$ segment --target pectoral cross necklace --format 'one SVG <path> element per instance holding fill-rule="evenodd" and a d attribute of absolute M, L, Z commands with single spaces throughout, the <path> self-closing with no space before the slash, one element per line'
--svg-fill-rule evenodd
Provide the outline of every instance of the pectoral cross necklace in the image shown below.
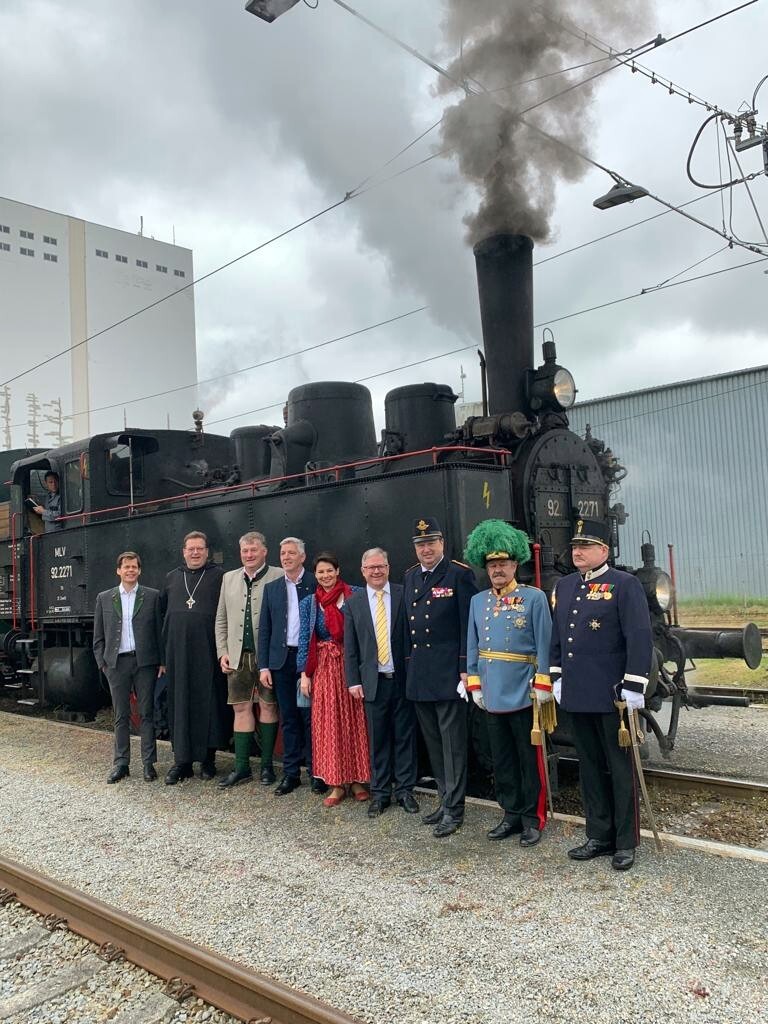
<path fill-rule="evenodd" d="M 195 603 L 194 595 L 208 568 L 206 567 L 190 593 L 186 578 L 186 574 L 184 571 L 183 576 L 185 589 L 188 595 L 188 600 L 185 602 L 190 611 Z"/>

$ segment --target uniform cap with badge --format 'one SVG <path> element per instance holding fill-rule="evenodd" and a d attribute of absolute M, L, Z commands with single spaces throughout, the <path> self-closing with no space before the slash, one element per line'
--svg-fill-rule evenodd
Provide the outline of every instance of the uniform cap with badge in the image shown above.
<path fill-rule="evenodd" d="M 611 529 L 609 524 L 603 521 L 583 519 L 579 518 L 575 523 L 574 534 L 571 539 L 571 544 L 601 544 L 610 547 L 611 537 Z"/>
<path fill-rule="evenodd" d="M 442 539 L 443 535 L 439 522 L 436 518 L 427 516 L 428 517 L 421 517 L 414 521 L 414 534 L 411 541 L 415 542 L 436 539 Z"/>

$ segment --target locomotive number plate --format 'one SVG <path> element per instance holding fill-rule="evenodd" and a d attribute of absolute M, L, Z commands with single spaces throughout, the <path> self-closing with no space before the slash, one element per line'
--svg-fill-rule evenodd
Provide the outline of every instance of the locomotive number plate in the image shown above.
<path fill-rule="evenodd" d="M 50 575 L 51 579 L 65 579 L 73 577 L 73 568 L 72 564 L 65 564 L 63 565 L 55 565 L 50 567 Z"/>

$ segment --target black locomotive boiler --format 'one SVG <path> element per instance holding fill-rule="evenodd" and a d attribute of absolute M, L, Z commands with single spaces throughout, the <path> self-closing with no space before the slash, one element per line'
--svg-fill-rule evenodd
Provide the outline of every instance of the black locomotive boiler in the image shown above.
<path fill-rule="evenodd" d="M 532 241 L 526 236 L 499 234 L 475 246 L 484 347 L 484 410 L 457 427 L 453 408 L 456 397 L 448 386 L 429 383 L 396 388 L 385 396 L 385 430 L 376 438 L 370 393 L 362 385 L 344 382 L 311 383 L 294 388 L 288 396 L 285 426 L 242 426 L 227 437 L 204 432 L 199 418 L 193 431 L 125 429 L 22 458 L 12 464 L 6 539 L 0 538 L 0 640 L 7 676 L 27 678 L 39 701 L 92 712 L 103 702 L 104 694 L 90 650 L 95 594 L 114 584 L 114 556 L 123 549 L 139 550 L 144 564 L 143 582 L 157 587 L 179 559 L 183 535 L 195 528 L 208 534 L 213 558 L 228 568 L 238 564 L 237 539 L 246 530 L 261 529 L 274 549 L 284 535 L 302 536 L 311 550 L 329 546 L 337 550 L 348 575 L 353 575 L 362 549 L 375 545 L 388 549 L 395 579 L 413 560 L 409 526 L 414 514 L 436 514 L 446 534 L 448 555 L 460 558 L 465 537 L 479 520 L 493 516 L 514 523 L 534 540 L 535 559 L 520 569 L 521 579 L 551 590 L 559 576 L 572 570 L 569 542 L 575 517 L 606 518 L 612 526 L 612 560 L 620 563 L 619 529 L 627 513 L 611 496 L 624 471 L 603 443 L 571 432 L 566 414 L 576 395 L 572 376 L 558 364 L 553 340 L 543 342 L 543 364 L 533 367 Z M 655 631 L 658 663 L 649 690 L 646 719 L 665 750 L 674 740 L 680 706 L 710 703 L 685 686 L 687 658 L 739 656 L 756 668 L 761 656 L 758 630 L 685 632 L 670 626 L 666 613 L 671 595 L 670 578 L 654 565 L 652 545 L 645 545 L 639 576 L 647 593 Z M 43 534 L 25 499 L 41 490 L 41 477 L 50 469 L 60 474 L 64 515 L 61 531 Z M 673 706 L 669 726 L 663 731 L 653 716 L 667 697 Z"/>

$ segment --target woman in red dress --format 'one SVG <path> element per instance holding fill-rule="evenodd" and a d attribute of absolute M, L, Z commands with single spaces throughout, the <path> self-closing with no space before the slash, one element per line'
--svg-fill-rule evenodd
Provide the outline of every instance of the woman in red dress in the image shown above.
<path fill-rule="evenodd" d="M 338 558 L 326 551 L 316 557 L 313 567 L 318 583 L 317 591 L 300 601 L 300 633 L 296 664 L 301 674 L 301 693 L 312 698 L 311 720 L 313 773 L 333 788 L 323 802 L 328 807 L 336 806 L 346 797 L 348 785 L 356 800 L 365 801 L 369 799 L 367 784 L 370 779 L 369 752 L 365 714 L 362 700 L 352 697 L 346 685 L 344 669 L 344 618 L 342 607 L 345 600 L 354 589 L 341 580 Z"/>

